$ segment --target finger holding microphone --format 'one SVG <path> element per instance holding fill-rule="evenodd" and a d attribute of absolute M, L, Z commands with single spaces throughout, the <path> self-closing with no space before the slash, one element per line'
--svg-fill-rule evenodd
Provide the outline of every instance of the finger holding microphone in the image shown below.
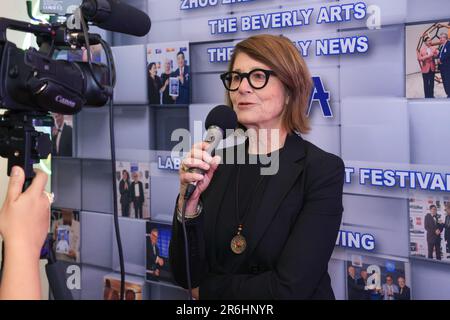
<path fill-rule="evenodd" d="M 207 151 L 209 144 L 205 142 L 199 142 L 201 143 L 194 144 L 191 150 L 181 162 L 179 174 L 180 174 L 180 195 L 185 195 L 188 187 L 192 183 L 196 183 L 196 187 L 186 204 L 186 215 L 187 217 L 195 215 L 198 205 L 199 198 L 203 191 L 206 190 L 210 183 L 214 174 L 218 167 L 221 161 L 220 156 L 211 157 Z M 180 196 L 178 203 L 179 208 L 183 208 L 184 196 Z"/>
<path fill-rule="evenodd" d="M 209 185 L 215 172 L 220 164 L 221 160 L 220 156 L 213 156 L 217 147 L 226 136 L 232 133 L 237 126 L 237 116 L 233 109 L 224 105 L 219 105 L 212 109 L 207 116 L 205 123 L 205 127 L 207 130 L 205 141 L 195 144 L 180 165 L 180 195 L 178 205 L 180 211 L 186 201 L 185 214 L 190 217 L 198 215 L 200 211 L 198 206 L 199 202 L 199 198 L 202 193 Z"/>

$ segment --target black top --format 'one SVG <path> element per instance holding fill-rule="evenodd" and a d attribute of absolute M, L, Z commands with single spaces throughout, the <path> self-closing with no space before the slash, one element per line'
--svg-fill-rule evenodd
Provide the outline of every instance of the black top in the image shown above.
<path fill-rule="evenodd" d="M 248 230 L 246 227 L 250 217 L 258 214 L 258 210 L 267 184 L 271 177 L 266 175 L 261 175 L 261 169 L 265 166 L 257 155 L 249 155 L 246 152 L 246 161 L 242 164 L 233 165 L 232 174 L 228 183 L 223 201 L 216 224 L 216 252 L 219 266 L 223 267 L 223 270 L 227 270 L 229 266 L 235 262 L 237 255 L 233 253 L 230 246 L 232 238 L 237 234 L 239 224 L 243 224 L 243 228 L 241 234 L 246 238 Z M 238 197 L 239 206 L 238 204 L 239 213 L 237 215 L 236 204 L 236 194 Z M 239 180 L 239 184 L 237 187 L 237 180 Z"/>
<path fill-rule="evenodd" d="M 152 104 L 160 104 L 160 90 L 162 86 L 160 77 L 157 74 L 154 79 L 150 76 L 148 76 L 148 93 L 149 103 Z"/>
<path fill-rule="evenodd" d="M 232 258 L 233 262 L 226 265 L 221 264 L 224 254 L 217 256 L 218 247 L 227 247 L 230 240 L 226 237 L 217 235 L 234 226 L 231 222 L 226 229 L 217 221 L 225 218 L 220 215 L 226 203 L 224 199 L 230 196 L 228 189 L 232 183 L 234 167 L 221 164 L 217 169 L 208 187 L 202 194 L 203 209 L 199 217 L 186 221 L 186 227 L 190 260 L 192 288 L 198 287 L 200 299 L 333 299 L 334 295 L 327 269 L 341 223 L 343 209 L 342 198 L 345 171 L 343 161 L 335 155 L 326 152 L 306 141 L 296 134 L 291 134 L 287 137 L 279 159 L 279 170 L 266 182 L 264 194 L 259 201 L 257 214 L 250 214 L 244 228 L 247 244 L 246 251 Z M 170 263 L 174 279 L 180 286 L 187 288 L 183 229 L 174 209 L 174 215 L 169 253 Z M 217 243 L 218 238 L 227 238 L 225 244 Z M 221 159 L 235 148 L 227 148 Z M 231 216 L 229 221 L 235 221 Z"/>

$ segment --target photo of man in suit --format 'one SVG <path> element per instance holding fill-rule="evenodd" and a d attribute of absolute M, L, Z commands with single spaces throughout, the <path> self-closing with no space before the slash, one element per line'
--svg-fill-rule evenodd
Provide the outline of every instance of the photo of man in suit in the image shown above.
<path fill-rule="evenodd" d="M 436 205 L 430 205 L 429 209 L 430 213 L 426 214 L 425 219 L 425 228 L 427 232 L 428 256 L 429 259 L 433 259 L 433 251 L 436 251 L 436 260 L 441 260 L 441 247 L 440 249 L 441 241 L 441 234 L 443 227 L 443 225 L 439 223 L 437 213 L 437 209 Z"/>
<path fill-rule="evenodd" d="M 159 232 L 157 228 L 153 228 L 150 233 L 150 246 L 148 256 L 149 261 L 148 272 L 155 276 L 155 277 L 159 277 L 160 275 L 160 268 L 164 266 L 164 260 L 160 255 L 160 250 L 158 246 L 158 240 Z"/>
<path fill-rule="evenodd" d="M 360 272 L 360 277 L 357 281 L 357 285 L 363 290 L 360 294 L 360 299 L 363 300 L 370 300 L 371 296 L 371 292 L 368 288 L 367 285 L 368 275 L 366 270 L 362 269 Z"/>
<path fill-rule="evenodd" d="M 173 97 L 176 104 L 189 104 L 190 77 L 189 67 L 186 63 L 185 54 L 180 50 L 177 55 L 177 59 L 178 69 L 173 72 L 172 77 L 177 77 L 179 81 L 179 93 L 178 97 Z"/>
<path fill-rule="evenodd" d="M 441 47 L 439 53 L 439 58 L 438 63 L 441 74 L 442 79 L 444 88 L 448 98 L 450 98 L 450 43 L 448 40 L 448 33 L 442 33 L 439 38 L 440 38 Z"/>
<path fill-rule="evenodd" d="M 394 294 L 394 299 L 397 300 L 411 300 L 410 288 L 406 285 L 406 282 L 404 277 L 403 276 L 399 276 L 397 279 L 398 284 L 399 292 Z"/>
<path fill-rule="evenodd" d="M 357 279 L 356 276 L 356 271 L 354 267 L 353 266 L 349 266 L 347 270 L 348 272 L 347 280 L 347 284 L 348 300 L 361 300 L 364 293 L 364 285 L 359 284 Z"/>
<path fill-rule="evenodd" d="M 133 172 L 132 174 L 133 182 L 132 182 L 130 187 L 131 201 L 133 202 L 135 214 L 135 218 L 140 219 L 144 218 L 143 217 L 143 213 L 144 193 L 143 183 L 139 180 L 138 172 Z"/>
<path fill-rule="evenodd" d="M 71 157 L 72 155 L 72 127 L 66 124 L 64 120 L 65 120 L 65 115 L 57 113 L 53 113 L 55 123 L 55 127 L 53 127 L 52 134 L 52 153 L 54 156 Z"/>
<path fill-rule="evenodd" d="M 447 203 L 445 207 L 446 217 L 445 215 L 444 227 L 445 235 L 444 233 L 444 238 L 446 242 L 446 250 L 447 258 L 450 258 L 450 203 Z"/>

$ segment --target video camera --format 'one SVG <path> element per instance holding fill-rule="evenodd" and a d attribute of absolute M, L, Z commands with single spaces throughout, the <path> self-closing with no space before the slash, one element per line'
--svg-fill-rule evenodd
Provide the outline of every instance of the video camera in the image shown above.
<path fill-rule="evenodd" d="M 34 176 L 33 164 L 48 157 L 51 152 L 51 144 L 49 135 L 34 131 L 34 125 L 49 117 L 48 111 L 63 114 L 77 114 L 84 106 L 95 107 L 102 107 L 112 98 L 115 79 L 114 63 L 110 47 L 98 34 L 88 33 L 88 22 L 104 29 L 143 37 L 149 32 L 151 24 L 148 15 L 117 0 L 41 0 L 40 5 L 41 12 L 52 15 L 49 22 L 42 22 L 35 24 L 0 17 L 0 108 L 9 109 L 0 118 L 0 156 L 8 158 L 8 176 L 14 164 L 24 168 L 27 180 Z M 7 29 L 34 34 L 39 48 L 20 49 L 6 38 Z M 56 50 L 79 49 L 82 48 L 87 52 L 85 61 L 71 61 L 55 60 L 54 55 Z M 101 45 L 107 57 L 108 65 L 92 61 L 91 45 Z M 31 14 L 31 1 L 27 1 L 30 18 L 37 21 Z"/>

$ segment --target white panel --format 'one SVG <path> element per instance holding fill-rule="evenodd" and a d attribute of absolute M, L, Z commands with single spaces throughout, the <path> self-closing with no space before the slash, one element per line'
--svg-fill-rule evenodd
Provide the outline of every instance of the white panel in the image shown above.
<path fill-rule="evenodd" d="M 77 156 L 83 158 L 106 159 L 110 158 L 110 142 L 109 111 L 108 107 L 102 107 L 104 108 L 94 109 L 84 108 L 77 116 L 77 128 L 76 132 L 77 136 Z"/>
<path fill-rule="evenodd" d="M 416 260 L 411 260 L 411 266 L 413 289 L 413 298 L 416 300 L 450 300 L 450 269 L 448 265 L 441 265 L 437 263 L 428 262 Z"/>
<path fill-rule="evenodd" d="M 81 161 L 78 159 L 52 158 L 52 189 L 55 195 L 55 201 L 52 205 L 56 207 L 79 209 L 81 208 Z"/>
<path fill-rule="evenodd" d="M 316 125 L 312 125 L 312 129 L 310 133 L 302 136 L 304 139 L 314 144 L 327 152 L 340 156 L 341 154 L 340 135 L 341 135 L 339 126 L 330 126 Z"/>
<path fill-rule="evenodd" d="M 146 220 L 127 218 L 119 218 L 120 233 L 122 242 L 122 246 L 124 257 L 125 270 L 127 274 L 145 275 L 145 226 Z M 120 269 L 115 229 L 113 227 L 112 238 L 112 265 L 114 270 L 119 271 Z"/>
<path fill-rule="evenodd" d="M 179 181 L 178 170 L 175 171 L 158 169 L 156 164 L 152 164 L 151 191 L 151 198 L 155 200 L 151 202 L 151 220 L 156 221 L 171 223 L 173 218 L 173 214 L 177 197 L 179 192 Z"/>
<path fill-rule="evenodd" d="M 345 272 L 345 265 L 344 261 L 335 259 L 330 259 L 328 266 L 328 272 L 331 278 L 331 283 L 334 293 L 336 300 L 345 300 L 345 294 L 346 286 L 345 279 L 346 281 Z"/>
<path fill-rule="evenodd" d="M 134 107 L 130 106 L 121 107 L 117 106 L 114 109 L 116 148 L 137 149 L 149 149 L 150 145 L 151 132 L 150 128 L 149 109 L 147 106 L 138 106 Z"/>
<path fill-rule="evenodd" d="M 340 75 L 341 99 L 351 96 L 380 96 L 403 97 L 405 92 L 404 89 L 405 76 L 404 69 L 404 26 L 395 26 L 393 27 L 384 27 L 380 30 L 366 31 L 365 33 L 369 39 L 369 51 L 365 54 L 358 54 L 341 56 L 341 71 Z M 341 36 L 347 36 L 354 35 L 354 31 L 343 32 Z"/>
<path fill-rule="evenodd" d="M 450 13 L 449 8 L 449 4 L 448 0 L 430 0 L 426 1 L 420 0 L 408 0 L 407 9 L 407 22 L 411 22 L 447 20 L 447 23 Z"/>
<path fill-rule="evenodd" d="M 449 122 L 450 116 L 450 105 L 448 99 L 438 100 L 423 100 L 408 101 L 408 106 L 410 118 L 411 136 L 411 162 L 415 164 L 426 164 L 450 166 L 450 126 Z"/>
<path fill-rule="evenodd" d="M 407 99 L 392 98 L 360 97 L 362 98 L 347 98 L 342 101 L 342 155 L 345 160 L 353 160 L 377 162 L 388 162 L 409 163 L 409 132 L 407 106 Z"/>
<path fill-rule="evenodd" d="M 116 68 L 116 84 L 114 92 L 114 104 L 144 104 L 148 102 L 147 87 L 146 60 L 146 51 L 145 46 L 141 45 L 132 45 L 134 46 L 112 47 Z"/>
<path fill-rule="evenodd" d="M 83 264 L 89 264 L 108 268 L 112 268 L 112 230 L 113 222 L 112 215 L 82 211 L 80 221 L 81 219 L 81 260 Z"/>
<path fill-rule="evenodd" d="M 402 257 L 408 257 L 409 253 L 409 246 L 408 227 L 407 223 L 408 219 L 408 205 L 407 200 L 353 195 L 344 195 L 343 203 L 344 207 L 343 222 L 341 230 L 356 232 L 373 235 L 375 239 L 375 249 L 372 253 L 387 254 Z"/>

